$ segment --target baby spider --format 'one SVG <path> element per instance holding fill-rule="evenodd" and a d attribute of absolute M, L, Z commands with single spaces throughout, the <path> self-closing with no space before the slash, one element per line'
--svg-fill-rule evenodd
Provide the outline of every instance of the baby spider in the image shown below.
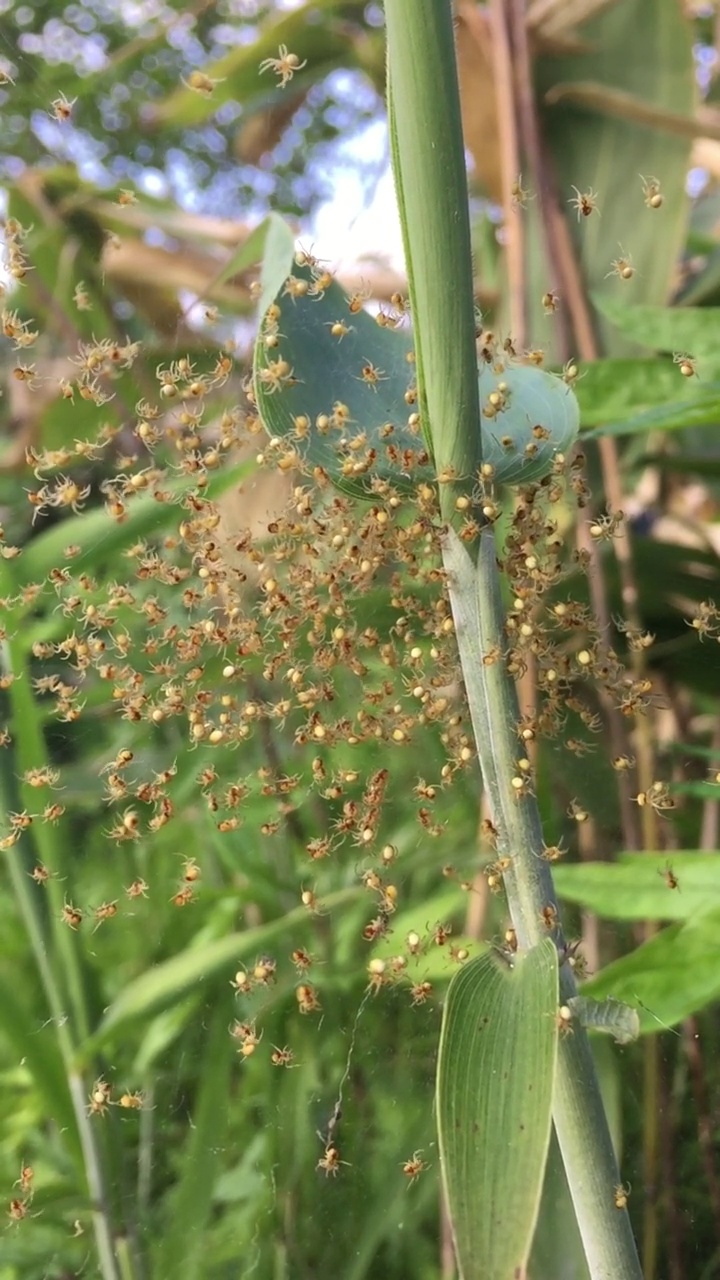
<path fill-rule="evenodd" d="M 122 1094 L 115 1105 L 127 1110 L 143 1110 L 145 1103 L 145 1098 L 142 1092 L 136 1091 L 134 1092 L 126 1092 Z"/>
<path fill-rule="evenodd" d="M 272 1065 L 280 1067 L 291 1067 L 299 1065 L 294 1062 L 294 1054 L 292 1050 L 286 1046 L 281 1048 L 274 1046 L 271 1056 L 271 1061 Z"/>
<path fill-rule="evenodd" d="M 610 511 L 589 522 L 590 531 L 590 535 L 594 541 L 599 542 L 607 540 L 616 535 L 624 519 L 624 514 L 622 509 L 614 513 Z"/>
<path fill-rule="evenodd" d="M 663 877 L 669 889 L 680 891 L 679 881 L 668 860 L 664 868 L 659 868 L 657 873 Z"/>
<path fill-rule="evenodd" d="M 647 207 L 653 209 L 657 209 L 661 207 L 663 202 L 663 196 L 660 189 L 660 184 L 657 178 L 651 176 L 646 179 L 643 175 L 639 175 L 642 183 L 644 201 Z"/>
<path fill-rule="evenodd" d="M 20 1177 L 13 1185 L 13 1187 L 19 1186 L 23 1195 L 28 1197 L 31 1201 L 33 1194 L 34 1171 L 31 1165 L 26 1165 L 23 1160 L 21 1166 Z"/>
<path fill-rule="evenodd" d="M 382 380 L 386 380 L 388 375 L 382 370 L 373 365 L 371 362 L 367 361 L 362 367 L 360 375 L 358 379 L 363 381 L 374 390 L 377 390 L 378 383 Z"/>
<path fill-rule="evenodd" d="M 324 1153 L 317 1162 L 316 1168 L 325 1172 L 326 1177 L 330 1175 L 337 1176 L 341 1165 L 348 1165 L 348 1162 L 341 1160 L 338 1148 L 332 1145 L 328 1145 L 325 1149 Z"/>
<path fill-rule="evenodd" d="M 72 114 L 72 110 L 77 98 L 70 100 L 61 92 L 57 98 L 51 104 L 50 118 L 62 123 L 70 120 Z"/>
<path fill-rule="evenodd" d="M 677 365 L 682 376 L 689 378 L 697 375 L 696 365 L 694 357 L 686 353 L 673 353 L 673 363 Z"/>
<path fill-rule="evenodd" d="M 11 1223 L 18 1224 L 27 1216 L 30 1199 L 12 1198 L 9 1203 L 8 1212 L 8 1217 Z"/>
<path fill-rule="evenodd" d="M 206 97 L 210 97 L 213 93 L 215 86 L 223 81 L 220 79 L 213 79 L 202 72 L 198 70 L 193 70 L 190 74 L 187 80 L 182 77 L 182 82 L 188 88 L 193 91 L 201 94 Z"/>
<path fill-rule="evenodd" d="M 259 73 L 261 74 L 268 70 L 274 71 L 280 78 L 280 87 L 283 88 L 293 78 L 294 73 L 307 65 L 307 59 L 301 62 L 296 54 L 289 53 L 286 45 L 280 43 L 278 51 L 279 58 L 268 58 L 262 61 L 259 66 Z"/>
<path fill-rule="evenodd" d="M 572 1011 L 566 1004 L 558 1008 L 555 1017 L 556 1026 L 560 1035 L 565 1036 L 573 1033 L 572 1020 Z"/>
<path fill-rule="evenodd" d="M 594 212 L 600 213 L 597 203 L 597 193 L 590 189 L 586 192 L 581 192 L 576 186 L 572 186 L 577 195 L 567 201 L 577 209 L 578 217 L 579 222 L 581 217 L 587 218 Z"/>
<path fill-rule="evenodd" d="M 72 905 L 66 901 L 61 912 L 61 921 L 69 926 L 72 930 L 77 930 L 83 922 L 83 913 L 81 909 Z"/>
<path fill-rule="evenodd" d="M 98 1078 L 93 1084 L 86 1110 L 89 1115 L 98 1114 L 104 1116 L 107 1112 L 111 1099 L 111 1086 L 102 1078 Z"/>
<path fill-rule="evenodd" d="M 522 176 L 520 173 L 517 178 L 513 182 L 511 186 L 511 200 L 513 207 L 525 209 L 527 206 L 528 201 L 535 198 L 535 194 L 522 187 Z"/>
<path fill-rule="evenodd" d="M 627 1208 L 627 1203 L 631 1190 L 630 1183 L 626 1186 L 619 1184 L 614 1187 L 613 1192 L 615 1207 L 620 1210 Z"/>
<path fill-rule="evenodd" d="M 418 1178 L 421 1174 L 429 1168 L 429 1164 L 422 1159 L 422 1151 L 416 1150 L 410 1158 L 402 1163 L 403 1172 L 408 1179 L 408 1186 L 412 1185 Z"/>
<path fill-rule="evenodd" d="M 606 274 L 605 279 L 614 274 L 623 280 L 630 280 L 635 274 L 635 269 L 630 255 L 627 256 L 620 245 L 620 256 L 611 262 L 611 270 Z"/>

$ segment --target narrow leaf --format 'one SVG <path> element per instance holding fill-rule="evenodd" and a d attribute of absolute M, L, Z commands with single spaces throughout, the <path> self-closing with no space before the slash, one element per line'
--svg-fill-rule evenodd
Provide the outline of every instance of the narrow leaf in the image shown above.
<path fill-rule="evenodd" d="M 199 1280 L 206 1275 L 204 1232 L 210 1216 L 215 1181 L 223 1166 L 224 1141 L 229 1124 L 228 1089 L 231 1060 L 231 1042 L 227 1032 L 227 1014 L 220 1006 L 215 1013 L 205 1042 L 199 1090 L 180 1165 L 181 1177 L 171 1196 L 171 1217 L 162 1236 L 157 1255 L 155 1274 L 182 1280 Z"/>
<path fill-rule="evenodd" d="M 43 580 L 54 566 L 64 563 L 64 549 L 70 542 L 81 548 L 73 560 L 73 571 L 79 573 L 104 561 L 112 562 L 122 548 L 141 538 L 160 531 L 176 510 L 175 503 L 197 486 L 191 478 L 183 476 L 166 485 L 174 502 L 160 502 L 152 495 L 144 495 L 133 500 L 129 506 L 127 518 L 120 524 L 105 508 L 96 508 L 53 526 L 33 540 L 14 566 L 14 579 L 18 585 Z M 246 461 L 233 467 L 227 466 L 211 478 L 203 495 L 214 499 L 251 474 L 255 466 L 254 461 Z"/>
<path fill-rule="evenodd" d="M 196 991 L 235 960 L 240 960 L 248 955 L 261 953 L 275 941 L 308 921 L 308 914 L 303 906 L 266 924 L 199 946 L 192 946 L 169 960 L 154 967 L 126 986 L 108 1010 L 91 1042 L 93 1050 L 122 1026 L 158 1010 L 166 1008 Z M 358 899 L 357 889 L 346 889 L 326 897 L 323 905 L 328 909 L 344 906 Z"/>
<path fill-rule="evenodd" d="M 622 920 L 690 920 L 720 900 L 720 854 L 674 851 L 670 859 L 665 853 L 621 853 L 615 863 L 588 862 L 554 868 L 554 878 L 558 895 L 566 901 L 575 903 L 607 919 Z"/>
<path fill-rule="evenodd" d="M 646 305 L 628 306 L 626 301 L 593 296 L 593 301 L 605 317 L 622 333 L 644 347 L 668 353 L 683 352 L 699 358 L 705 357 L 709 370 L 717 373 L 720 368 L 720 308 L 706 307 L 666 307 Z"/>

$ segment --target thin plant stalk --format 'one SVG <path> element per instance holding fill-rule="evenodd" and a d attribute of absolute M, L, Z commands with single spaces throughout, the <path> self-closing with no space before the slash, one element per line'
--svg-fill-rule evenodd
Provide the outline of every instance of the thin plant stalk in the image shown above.
<path fill-rule="evenodd" d="M 74 1068 L 75 1046 L 61 994 L 46 947 L 37 905 L 23 865 L 17 857 L 12 855 L 6 859 L 10 879 L 36 963 L 60 1049 L 78 1131 L 89 1196 L 92 1204 L 92 1216 L 101 1280 L 118 1280 L 107 1201 L 99 1152 L 86 1107 L 86 1092 L 82 1079 Z"/>
<path fill-rule="evenodd" d="M 51 861 L 54 873 L 45 885 L 50 896 L 50 908 L 57 917 L 54 935 L 59 944 L 57 953 L 61 960 L 61 970 L 70 987 L 70 1006 L 73 1016 L 69 1019 L 64 996 L 48 951 L 37 900 L 22 861 L 12 849 L 6 860 L 12 885 L 34 956 L 59 1045 L 76 1122 L 90 1201 L 101 1280 L 119 1280 L 101 1157 L 86 1106 L 86 1090 L 76 1066 L 78 1042 L 90 1033 L 80 965 L 75 941 L 65 926 L 65 934 L 58 933 L 61 902 L 56 858 L 52 858 L 54 836 L 47 824 L 41 824 L 45 832 L 40 851 Z M 20 766 L 43 768 L 48 762 L 35 708 L 27 701 L 32 699 L 29 673 L 20 640 L 4 641 L 0 653 L 0 664 L 6 673 L 15 676 L 10 688 L 12 716 L 17 745 L 16 759 Z M 9 809 L 8 796 L 1 795 L 3 806 Z M 36 839 L 38 823 L 31 830 Z"/>
<path fill-rule="evenodd" d="M 493 527 L 485 526 L 476 545 L 469 549 L 454 531 L 458 492 L 472 495 L 480 451 L 480 423 L 467 194 L 450 0 L 385 0 L 392 150 L 408 268 L 416 348 L 422 353 L 418 364 L 419 402 L 428 417 L 424 425 L 439 472 L 441 509 L 448 526 L 444 542 L 444 559 L 467 695 L 483 778 L 498 836 L 498 852 L 512 860 L 505 877 L 508 900 L 520 947 L 529 948 L 548 934 L 540 912 L 556 903 L 549 866 L 543 858 L 544 842 L 538 806 L 532 793 L 516 798 L 519 708 L 515 686 L 502 662 L 482 660 L 505 649 L 504 617 Z M 592 1280 L 641 1280 L 642 1275 L 627 1213 L 615 1203 L 618 1170 L 587 1036 L 580 1026 L 560 1041 L 553 1116 Z M 565 1004 L 577 991 L 571 969 L 561 965 L 560 1000 Z"/>

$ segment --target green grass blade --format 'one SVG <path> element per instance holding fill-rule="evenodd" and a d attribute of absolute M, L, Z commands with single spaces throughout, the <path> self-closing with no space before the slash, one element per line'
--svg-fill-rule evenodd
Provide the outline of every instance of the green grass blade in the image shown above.
<path fill-rule="evenodd" d="M 389 83 L 391 87 L 391 127 L 394 176 L 400 196 L 403 238 L 408 267 L 421 409 L 424 417 L 423 430 L 430 440 L 438 473 L 455 481 L 439 486 L 444 517 L 453 515 L 458 490 L 471 489 L 481 456 L 480 409 L 476 372 L 475 326 L 469 210 L 451 6 L 434 0 L 385 0 Z"/>
<path fill-rule="evenodd" d="M 644 347 L 669 353 L 680 352 L 699 357 L 706 356 L 709 365 L 717 372 L 719 362 L 720 342 L 720 307 L 664 307 L 648 305 L 627 306 L 627 301 L 594 297 L 595 304 L 605 317 L 621 333 Z"/>
<path fill-rule="evenodd" d="M 651 920 L 690 920 L 720 902 L 720 854 L 673 851 L 672 858 L 660 853 L 620 854 L 615 863 L 591 862 L 554 868 L 554 879 L 559 896 L 607 919 L 632 921 Z M 666 878 L 668 866 L 678 881 L 678 888 L 671 887 Z"/>
<path fill-rule="evenodd" d="M 528 1258 L 540 1201 L 549 1140 L 557 1048 L 558 967 L 556 945 L 548 939 L 514 961 L 512 968 L 491 954 L 467 963 L 451 983 L 445 1007 L 439 1053 L 437 1087 L 437 1115 L 443 1175 L 462 1280 L 507 1280 L 522 1273 Z"/>
<path fill-rule="evenodd" d="M 197 482 L 188 477 L 183 476 L 163 486 L 172 496 L 172 502 L 160 502 L 150 494 L 133 500 L 125 520 L 120 524 L 103 508 L 94 509 L 52 527 L 34 539 L 13 566 L 13 579 L 18 586 L 43 580 L 54 567 L 65 563 L 64 548 L 73 543 L 81 548 L 72 561 L 74 574 L 79 574 L 104 561 L 112 564 L 123 548 L 141 538 L 158 534 L 169 521 L 177 515 L 177 504 L 184 494 L 196 490 Z M 204 491 L 204 497 L 216 498 L 252 474 L 256 464 L 253 460 L 226 467 L 212 476 Z"/>
<path fill-rule="evenodd" d="M 250 955 L 260 954 L 278 939 L 308 924 L 308 913 L 304 907 L 300 907 L 263 925 L 198 946 L 191 946 L 169 960 L 152 968 L 127 985 L 108 1010 L 97 1032 L 84 1047 L 85 1052 L 94 1051 L 98 1045 L 116 1034 L 126 1024 L 165 1008 L 194 993 L 234 961 Z M 362 891 L 354 888 L 339 891 L 323 899 L 323 905 L 328 911 L 357 901 Z"/>
<path fill-rule="evenodd" d="M 61 1052 L 58 1047 L 52 1019 L 41 1025 L 29 1014 L 27 1005 L 17 999 L 9 983 L 5 983 L 0 1008 L 0 1029 L 8 1043 L 12 1046 L 42 1096 L 47 1113 L 62 1130 L 67 1145 L 76 1161 L 78 1168 L 82 1170 L 82 1154 L 77 1131 L 76 1121 Z"/>
<path fill-rule="evenodd" d="M 182 1175 L 170 1198 L 170 1215 L 157 1253 L 153 1274 L 158 1277 L 171 1277 L 175 1280 L 201 1280 L 205 1275 L 205 1230 L 210 1216 L 214 1184 L 220 1165 L 228 1123 L 228 1088 L 233 1045 L 227 1031 L 227 1010 L 221 1006 L 217 1009 L 207 1036 L 203 1065 L 199 1075 L 200 1085 L 182 1161 Z"/>

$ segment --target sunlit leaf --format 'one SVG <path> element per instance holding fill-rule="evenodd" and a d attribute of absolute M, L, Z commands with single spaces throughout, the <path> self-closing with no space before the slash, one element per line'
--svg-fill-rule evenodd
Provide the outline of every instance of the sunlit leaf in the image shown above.
<path fill-rule="evenodd" d="M 671 855 L 654 853 L 621 853 L 615 862 L 586 862 L 554 868 L 554 879 L 559 896 L 608 919 L 621 920 L 690 920 L 720 900 L 720 854 L 673 851 Z M 678 880 L 676 889 L 668 885 L 668 874 Z"/>

